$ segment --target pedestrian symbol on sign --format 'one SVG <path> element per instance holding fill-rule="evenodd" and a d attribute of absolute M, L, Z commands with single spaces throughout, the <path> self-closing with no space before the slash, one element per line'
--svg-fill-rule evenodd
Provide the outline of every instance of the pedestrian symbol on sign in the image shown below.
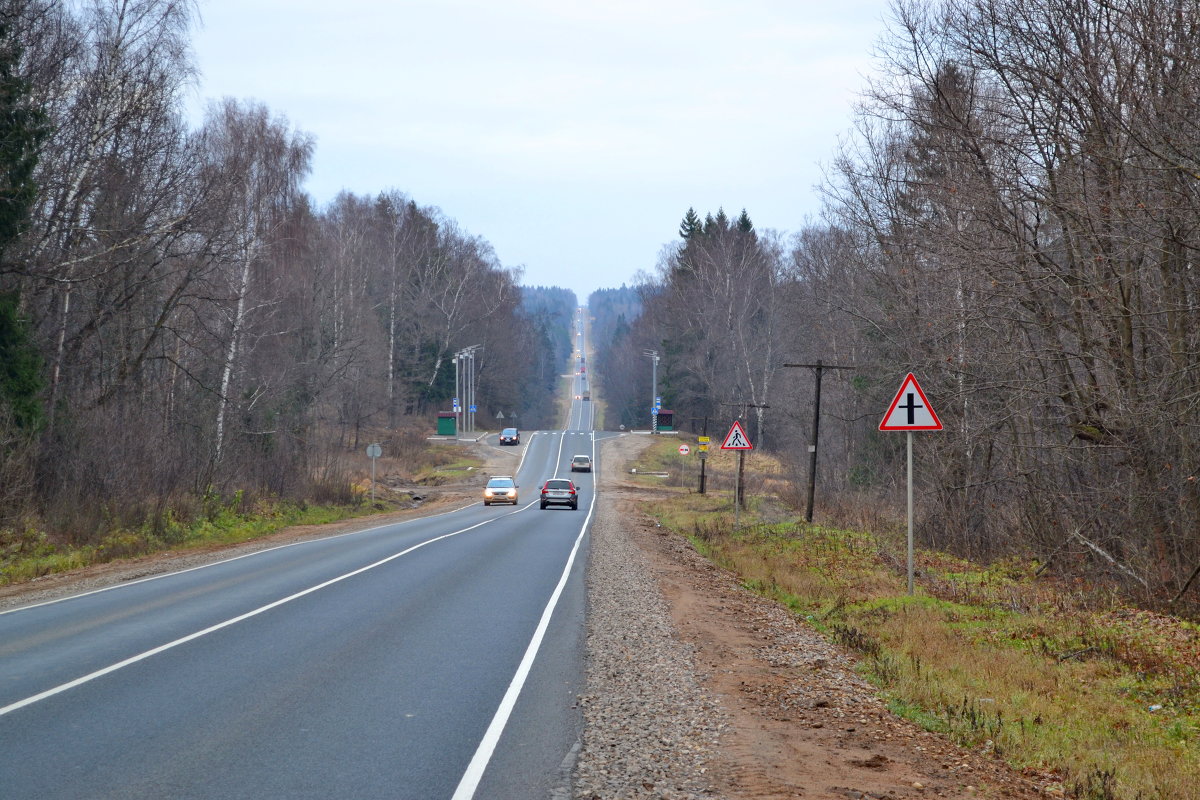
<path fill-rule="evenodd" d="M 730 429 L 721 446 L 722 450 L 752 450 L 753 448 L 744 430 L 738 421 L 735 421 Z"/>

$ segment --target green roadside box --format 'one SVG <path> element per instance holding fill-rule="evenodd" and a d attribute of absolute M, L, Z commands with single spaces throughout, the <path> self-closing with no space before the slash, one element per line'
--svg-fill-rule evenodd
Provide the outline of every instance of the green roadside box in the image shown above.
<path fill-rule="evenodd" d="M 438 412 L 437 434 L 443 436 L 452 436 L 456 435 L 456 415 L 452 412 Z"/>
<path fill-rule="evenodd" d="M 675 429 L 673 422 L 673 410 L 660 409 L 657 415 L 657 429 L 660 431 L 674 431 Z"/>

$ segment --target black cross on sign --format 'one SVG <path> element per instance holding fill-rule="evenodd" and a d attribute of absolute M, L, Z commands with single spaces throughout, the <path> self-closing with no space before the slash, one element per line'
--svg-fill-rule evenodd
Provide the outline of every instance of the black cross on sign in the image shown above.
<path fill-rule="evenodd" d="M 915 402 L 915 393 L 911 392 L 906 392 L 906 404 L 902 404 L 898 407 L 907 411 L 907 425 L 915 425 L 915 410 L 926 407 Z"/>
<path fill-rule="evenodd" d="M 879 425 L 880 431 L 925 431 L 942 430 L 942 425 L 929 401 L 922 390 L 913 374 L 909 373 L 894 396 L 888 409 Z"/>

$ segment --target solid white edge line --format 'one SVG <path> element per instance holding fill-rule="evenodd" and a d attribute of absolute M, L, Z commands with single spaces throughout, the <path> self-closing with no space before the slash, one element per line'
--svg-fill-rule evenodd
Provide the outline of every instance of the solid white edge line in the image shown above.
<path fill-rule="evenodd" d="M 387 563 L 432 543 L 464 533 L 492 522 L 498 518 L 491 518 L 471 526 L 426 540 L 385 558 L 230 619 L 159 646 L 73 680 L 0 708 L 0 717 L 149 658 L 160 653 L 230 626 Z"/>
<path fill-rule="evenodd" d="M 521 661 L 495 714 L 450 800 L 472 800 L 512 712 L 538 652 L 561 594 L 569 578 L 572 567 L 595 509 L 596 495 L 594 491 L 587 516 L 576 539 L 559 581 L 548 601 L 537 627 Z"/>

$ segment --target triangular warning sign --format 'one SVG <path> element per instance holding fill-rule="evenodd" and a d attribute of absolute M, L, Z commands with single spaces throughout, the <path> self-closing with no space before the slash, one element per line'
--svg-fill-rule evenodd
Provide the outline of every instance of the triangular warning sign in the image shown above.
<path fill-rule="evenodd" d="M 943 426 L 921 389 L 914 375 L 910 372 L 906 377 L 879 426 L 880 431 L 942 430 Z"/>
<path fill-rule="evenodd" d="M 753 447 L 739 421 L 735 421 L 727 434 L 721 446 L 722 450 L 752 450 Z"/>

